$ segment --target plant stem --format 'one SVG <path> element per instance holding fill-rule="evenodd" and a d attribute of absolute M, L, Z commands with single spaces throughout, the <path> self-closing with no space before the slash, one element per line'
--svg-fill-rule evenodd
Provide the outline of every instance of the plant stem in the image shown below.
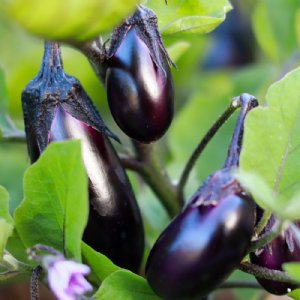
<path fill-rule="evenodd" d="M 104 45 L 100 37 L 98 38 L 86 43 L 77 43 L 71 44 L 71 46 L 82 52 L 87 58 L 91 65 L 100 82 L 104 83 L 105 81 L 105 69 L 104 62 L 106 58 L 106 53 Z"/>
<path fill-rule="evenodd" d="M 2 137 L 0 134 L 0 142 L 3 143 L 25 143 L 26 141 L 25 133 L 22 131 L 18 130 L 15 130 L 7 132 L 2 132 Z"/>
<path fill-rule="evenodd" d="M 178 191 L 176 185 L 173 184 L 165 170 L 162 166 L 155 151 L 153 144 L 143 144 L 136 141 L 132 141 L 136 155 L 136 161 L 132 160 L 127 160 L 127 166 L 131 166 L 133 170 L 138 171 L 144 180 L 151 188 L 163 205 L 168 213 L 170 217 L 174 217 L 179 211 L 183 204 L 182 199 L 178 199 Z M 126 159 L 125 162 L 126 165 Z"/>
<path fill-rule="evenodd" d="M 30 292 L 31 296 L 31 300 L 39 300 L 39 277 L 42 271 L 42 267 L 41 266 L 37 266 L 37 267 L 33 269 L 31 277 Z"/>
<path fill-rule="evenodd" d="M 227 158 L 224 165 L 224 168 L 238 167 L 242 141 L 243 137 L 244 129 L 244 125 L 245 119 L 247 115 L 250 110 L 259 105 L 255 97 L 249 94 L 244 93 L 239 96 L 234 98 L 233 101 L 237 101 L 236 105 L 239 105 L 241 108 L 234 132 L 228 151 Z"/>
<path fill-rule="evenodd" d="M 250 247 L 248 253 L 255 251 L 255 250 L 260 248 L 269 243 L 275 238 L 278 236 L 282 228 L 282 223 L 278 220 L 276 220 L 270 231 L 267 232 L 261 236 L 256 240 L 252 242 Z"/>
<path fill-rule="evenodd" d="M 245 281 L 229 281 L 224 283 L 218 288 L 221 289 L 226 289 L 239 288 L 256 289 L 261 289 L 261 287 L 257 282 Z"/>
<path fill-rule="evenodd" d="M 208 131 L 202 139 L 201 141 L 195 149 L 189 159 L 181 175 L 178 185 L 178 189 L 182 194 L 185 185 L 192 170 L 198 158 L 205 148 L 210 140 L 212 139 L 217 132 L 239 106 L 240 105 L 236 101 L 232 101 L 230 105 Z"/>
<path fill-rule="evenodd" d="M 287 273 L 283 271 L 273 270 L 252 264 L 248 262 L 241 262 L 238 268 L 242 271 L 248 273 L 257 277 L 269 280 L 275 281 L 279 281 L 284 283 L 297 284 L 291 277 L 289 277 Z"/>
<path fill-rule="evenodd" d="M 255 237 L 259 237 L 259 236 L 268 223 L 269 220 L 271 216 L 272 215 L 270 211 L 264 211 L 262 217 L 259 222 L 255 229 L 254 237 L 255 235 Z"/>

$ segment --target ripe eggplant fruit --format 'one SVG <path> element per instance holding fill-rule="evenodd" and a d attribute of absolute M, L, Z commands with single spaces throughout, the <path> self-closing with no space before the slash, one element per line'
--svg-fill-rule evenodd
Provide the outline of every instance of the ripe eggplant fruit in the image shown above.
<path fill-rule="evenodd" d="M 29 153 L 32 162 L 36 161 L 48 144 L 52 142 L 76 138 L 81 140 L 82 146 L 82 156 L 89 181 L 89 204 L 90 208 L 88 223 L 84 232 L 83 239 L 91 247 L 107 256 L 118 265 L 136 272 L 139 268 L 142 259 L 144 248 L 144 234 L 141 216 L 129 181 L 116 153 L 107 136 L 115 137 L 107 128 L 77 79 L 64 73 L 58 44 L 46 42 L 41 72 L 29 84 L 22 93 L 25 127 Z"/>
<path fill-rule="evenodd" d="M 211 175 L 187 203 L 181 212 L 168 226 L 160 236 L 154 245 L 149 255 L 146 267 L 146 276 L 150 285 L 157 294 L 164 299 L 198 299 L 208 294 L 223 282 L 236 267 L 244 257 L 250 244 L 254 229 L 256 213 L 253 199 L 245 193 L 233 174 L 233 170 L 238 166 L 240 149 L 242 139 L 244 119 L 247 113 L 252 107 L 257 106 L 257 102 L 255 98 L 249 95 L 244 94 L 239 97 L 243 105 L 240 115 L 229 149 L 228 156 L 224 168 Z"/>
<path fill-rule="evenodd" d="M 282 271 L 282 264 L 290 262 L 300 262 L 300 247 L 295 241 L 294 235 L 290 228 L 288 228 L 277 237 L 269 243 L 263 247 L 255 251 L 250 253 L 250 262 L 259 266 L 264 267 L 271 270 L 278 270 Z M 297 285 L 264 279 L 256 277 L 257 280 L 261 285 L 264 289 L 273 294 L 279 295 L 283 295 L 298 287 Z M 271 230 L 275 222 L 275 218 L 271 217 L 267 225 L 261 233 L 264 234 Z M 300 225 L 299 223 L 295 223 L 296 227 Z"/>
<path fill-rule="evenodd" d="M 114 119 L 123 132 L 130 137 L 140 142 L 149 143 L 158 139 L 164 134 L 170 125 L 173 117 L 174 103 L 174 90 L 172 77 L 169 65 L 172 63 L 163 45 L 157 26 L 157 18 L 153 11 L 142 6 L 139 6 L 135 14 L 119 27 L 115 29 L 112 38 L 107 60 L 106 85 L 108 101 L 111 112 Z"/>

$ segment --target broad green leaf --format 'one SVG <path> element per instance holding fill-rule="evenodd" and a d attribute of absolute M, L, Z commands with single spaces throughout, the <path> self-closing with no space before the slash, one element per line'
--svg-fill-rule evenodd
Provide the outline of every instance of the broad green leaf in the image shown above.
<path fill-rule="evenodd" d="M 111 274 L 116 271 L 121 270 L 121 268 L 117 266 L 108 258 L 104 255 L 94 250 L 85 243 L 83 241 L 81 244 L 82 255 L 82 259 L 83 263 L 89 265 L 94 275 L 97 279 L 98 284 L 100 284 L 107 277 Z"/>
<path fill-rule="evenodd" d="M 81 259 L 81 238 L 87 221 L 88 211 L 87 180 L 83 164 L 81 158 L 80 141 L 69 141 L 67 142 L 50 144 L 35 164 L 28 168 L 25 174 L 24 181 L 24 199 L 20 206 L 15 210 L 15 217 L 16 227 L 19 234 L 26 247 L 30 247 L 36 244 L 45 244 L 63 252 L 67 257 Z"/>
<path fill-rule="evenodd" d="M 188 0 L 184 1 L 180 0 L 173 0 L 168 2 L 167 6 L 164 1 L 149 0 L 146 5 L 154 10 L 157 15 L 160 29 L 164 35 L 180 33 L 195 33 L 200 34 L 207 33 L 211 31 L 224 21 L 226 13 L 233 8 L 228 0 Z"/>
<path fill-rule="evenodd" d="M 300 300 L 300 289 L 296 289 L 291 292 L 287 295 L 293 299 L 298 300 Z"/>
<path fill-rule="evenodd" d="M 253 16 L 253 25 L 255 34 L 258 42 L 261 47 L 270 58 L 277 63 L 279 63 L 290 56 L 296 49 L 296 31 L 295 27 L 296 17 L 296 12 L 300 5 L 299 0 L 259 0 L 257 3 Z"/>
<path fill-rule="evenodd" d="M 191 45 L 189 42 L 181 41 L 179 41 L 175 43 L 166 49 L 170 57 L 174 63 L 187 51 Z"/>
<path fill-rule="evenodd" d="M 8 116 L 8 92 L 6 86 L 4 77 L 4 73 L 0 67 L 0 134 L 2 130 L 3 131 L 8 131 L 14 128 L 14 127 Z M 1 138 L 1 133 L 0 136 Z"/>
<path fill-rule="evenodd" d="M 289 276 L 294 280 L 300 282 L 300 264 L 298 263 L 286 263 L 283 265 L 283 269 L 287 272 L 288 272 Z"/>
<path fill-rule="evenodd" d="M 108 277 L 104 281 L 99 289 L 94 296 L 94 300 L 152 300 L 156 300 L 160 299 L 152 290 L 145 279 L 129 271 L 125 270 L 121 270 L 113 273 Z"/>
<path fill-rule="evenodd" d="M 243 173 L 254 173 L 258 175 L 257 186 L 253 183 L 250 183 L 251 187 L 250 190 L 254 195 L 260 193 L 260 199 L 272 206 L 274 211 L 280 212 L 282 208 L 291 204 L 296 205 L 297 200 L 300 190 L 300 162 L 299 158 L 300 154 L 300 135 L 298 134 L 300 129 L 300 90 L 296 88 L 300 83 L 300 68 L 298 68 L 288 74 L 281 80 L 272 85 L 269 89 L 266 96 L 266 106 L 260 106 L 249 113 L 245 123 L 245 130 L 243 146 L 240 161 L 240 167 Z M 269 194 L 265 192 L 266 190 L 261 189 L 262 184 L 258 182 L 260 177 L 272 192 L 274 204 L 270 204 Z M 281 199 L 277 201 L 274 199 Z"/>
<path fill-rule="evenodd" d="M 43 38 L 59 40 L 86 41 L 98 35 L 109 31 L 128 15 L 134 11 L 137 0 L 128 0 L 124 1 L 112 0 L 108 1 L 104 0 L 67 0 L 63 1 L 57 0 L 46 0 L 42 1 L 36 0 L 0 0 L 0 6 L 5 12 L 9 16 L 30 32 Z"/>
<path fill-rule="evenodd" d="M 5 249 L 8 238 L 9 238 L 13 231 L 13 220 L 9 213 L 8 201 L 9 197 L 7 192 L 4 188 L 0 186 L 0 261 L 2 258 L 4 249 Z"/>

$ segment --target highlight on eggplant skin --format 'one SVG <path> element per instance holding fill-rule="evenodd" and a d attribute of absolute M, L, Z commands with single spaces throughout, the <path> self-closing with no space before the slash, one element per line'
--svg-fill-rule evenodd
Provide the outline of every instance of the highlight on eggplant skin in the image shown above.
<path fill-rule="evenodd" d="M 106 84 L 108 102 L 113 118 L 125 134 L 139 142 L 148 143 L 152 142 L 162 137 L 169 127 L 172 121 L 174 108 L 174 90 L 172 77 L 169 65 L 172 63 L 165 49 L 158 31 L 156 22 L 152 21 L 157 18 L 152 11 L 144 7 L 139 6 L 138 10 L 129 20 L 114 31 L 107 61 Z"/>
<path fill-rule="evenodd" d="M 250 243 L 254 228 L 255 218 L 255 210 L 253 200 L 243 192 L 237 181 L 231 177 L 231 169 L 223 169 L 213 174 L 192 198 L 183 210 L 169 225 L 160 236 L 151 250 L 146 267 L 146 277 L 150 285 L 157 294 L 164 299 L 197 299 L 208 294 L 222 283 L 236 267 L 245 255 Z"/>
<path fill-rule="evenodd" d="M 300 262 L 300 248 L 295 240 L 293 233 L 289 227 L 277 237 L 269 243 L 263 247 L 258 249 L 254 252 L 250 253 L 250 262 L 259 266 L 264 267 L 271 270 L 276 270 L 283 271 L 282 266 L 284 263 L 295 262 Z M 263 279 L 256 276 L 256 279 L 261 285 L 264 289 L 273 294 L 278 295 L 284 295 L 293 290 L 300 287 L 292 284 L 269 280 Z M 263 234 L 269 231 L 272 227 L 275 221 L 273 216 L 269 221 L 266 227 L 262 232 Z M 294 224 L 299 227 L 300 223 L 298 222 Z"/>
<path fill-rule="evenodd" d="M 32 162 L 36 161 L 49 143 L 59 141 L 76 138 L 80 139 L 82 143 L 82 156 L 89 180 L 89 200 L 90 212 L 87 226 L 84 233 L 83 240 L 93 248 L 109 257 L 113 262 L 122 267 L 137 272 L 142 260 L 144 249 L 144 235 L 142 219 L 128 178 L 108 137 L 116 137 L 108 129 L 77 79 L 64 73 L 58 44 L 47 42 L 45 46 L 45 51 L 41 71 L 29 84 L 23 92 L 22 97 L 25 127 L 29 153 Z"/>

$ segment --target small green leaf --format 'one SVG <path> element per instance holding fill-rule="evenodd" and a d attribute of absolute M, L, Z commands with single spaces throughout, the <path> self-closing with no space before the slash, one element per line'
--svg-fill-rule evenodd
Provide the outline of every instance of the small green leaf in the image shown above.
<path fill-rule="evenodd" d="M 152 300 L 156 300 L 160 299 L 152 290 L 145 279 L 129 271 L 125 270 L 121 270 L 113 273 L 108 277 L 104 280 L 101 286 L 94 296 L 94 300 Z"/>
<path fill-rule="evenodd" d="M 83 263 L 89 265 L 94 275 L 97 279 L 98 283 L 99 284 L 107 277 L 114 272 L 118 270 L 121 270 L 121 268 L 113 264 L 109 258 L 108 258 L 104 255 L 94 250 L 82 241 L 81 245 L 82 255 L 82 259 Z"/>
<path fill-rule="evenodd" d="M 13 220 L 9 213 L 9 209 L 8 202 L 9 197 L 8 193 L 4 188 L 0 186 L 0 238 L 0 261 L 2 258 L 4 249 L 5 249 L 7 242 L 8 239 L 11 235 L 13 231 Z"/>
<path fill-rule="evenodd" d="M 232 9 L 230 2 L 226 0 L 204 0 L 200 1 L 190 0 L 183 1 L 179 0 L 175 0 L 169 1 L 167 6 L 163 1 L 149 0 L 146 5 L 154 10 L 157 15 L 160 29 L 164 35 L 180 33 L 195 33 L 199 34 L 203 33 L 207 33 L 211 31 L 224 21 L 226 13 Z"/>
<path fill-rule="evenodd" d="M 15 1 L 8 0 L 0 2 L 0 7 L 4 12 L 30 32 L 47 39 L 63 40 L 84 41 L 91 39 L 102 33 L 110 31 L 124 18 L 134 11 L 137 0 L 128 0 L 124 1 L 112 0 L 108 1 L 104 0 L 66 0 L 62 1 L 58 0 L 46 0 L 42 1 L 32 0 L 19 0 Z"/>
<path fill-rule="evenodd" d="M 298 282 L 300 282 L 300 263 L 285 263 L 283 266 L 283 268 L 289 275 L 292 279 Z"/>
<path fill-rule="evenodd" d="M 271 0 L 262 0 L 258 1 L 253 15 L 253 27 L 258 43 L 265 52 L 274 62 L 279 63 L 283 61 L 287 58 L 297 49 L 295 24 L 296 20 L 296 12 L 299 7 L 299 2 L 296 0 L 279 0 L 275 1 Z"/>
<path fill-rule="evenodd" d="M 24 181 L 24 199 L 20 206 L 15 210 L 15 217 L 16 227 L 19 234 L 26 247 L 30 247 L 36 244 L 45 244 L 63 252 L 67 257 L 74 258 L 80 261 L 81 257 L 81 240 L 84 229 L 86 225 L 88 213 L 88 190 L 86 173 L 81 158 L 80 141 L 66 141 L 68 142 L 50 144 L 37 162 L 26 170 Z"/>
<path fill-rule="evenodd" d="M 261 106 L 251 111 L 247 117 L 245 124 L 245 129 L 244 140 L 240 160 L 240 168 L 243 173 L 255 173 L 256 179 L 250 178 L 250 182 L 243 182 L 244 185 L 248 186 L 251 193 L 259 196 L 256 200 L 261 203 L 263 202 L 284 218 L 289 218 L 293 219 L 295 215 L 288 206 L 291 205 L 298 207 L 297 201 L 300 190 L 300 135 L 298 134 L 300 130 L 300 90 L 296 88 L 300 83 L 300 69 L 298 68 L 288 74 L 281 80 L 272 85 L 269 89 L 266 96 L 267 106 Z M 270 191 L 272 191 L 272 196 L 273 200 L 270 200 Z M 292 214 L 289 216 L 285 214 Z"/>

